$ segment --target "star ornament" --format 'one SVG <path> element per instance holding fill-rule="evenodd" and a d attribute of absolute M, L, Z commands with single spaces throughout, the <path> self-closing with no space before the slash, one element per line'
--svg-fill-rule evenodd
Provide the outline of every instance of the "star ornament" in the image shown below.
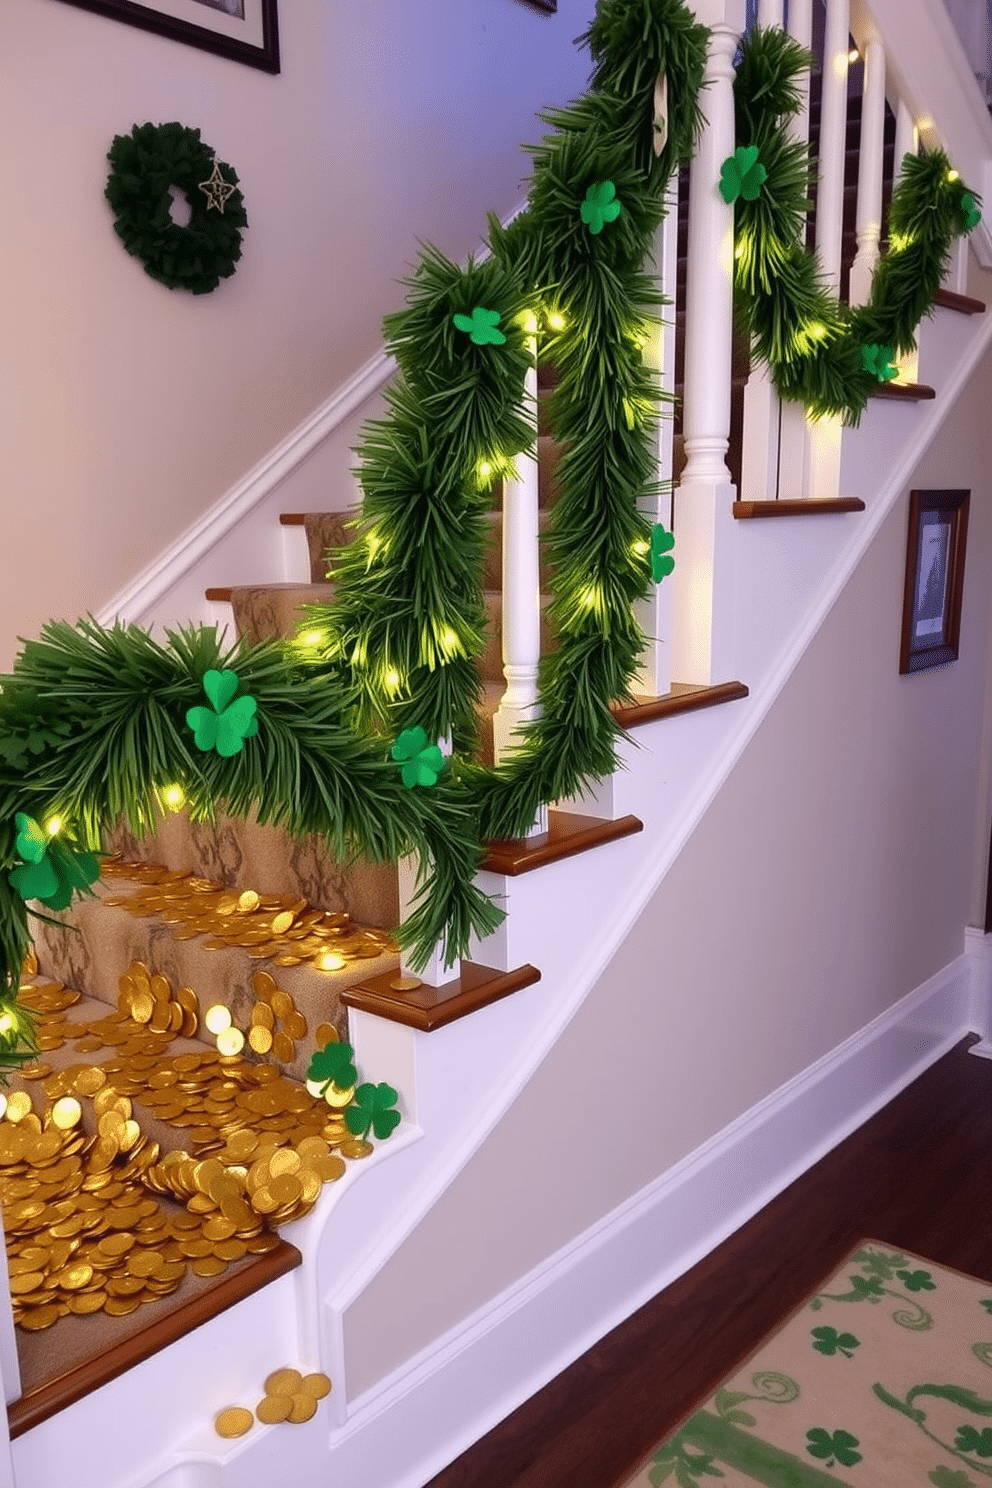
<path fill-rule="evenodd" d="M 208 198 L 207 209 L 217 209 L 223 215 L 228 198 L 236 192 L 237 187 L 226 180 L 221 173 L 219 162 L 215 162 L 212 174 L 207 180 L 199 183 L 199 188 Z"/>
<path fill-rule="evenodd" d="M 740 147 L 722 163 L 719 186 L 720 194 L 728 205 L 732 204 L 740 197 L 747 201 L 757 200 L 767 176 L 767 171 L 758 158 L 759 153 L 758 146 Z"/>

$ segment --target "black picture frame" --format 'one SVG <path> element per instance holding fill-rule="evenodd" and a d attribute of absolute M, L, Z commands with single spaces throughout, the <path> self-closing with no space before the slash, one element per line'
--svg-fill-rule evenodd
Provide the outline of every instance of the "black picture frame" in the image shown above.
<path fill-rule="evenodd" d="M 899 673 L 907 674 L 947 664 L 958 658 L 970 490 L 914 490 L 910 492 L 909 520 Z"/>
<path fill-rule="evenodd" d="M 205 0 L 60 0 L 65 4 L 89 11 L 185 44 L 203 49 L 274 74 L 280 71 L 277 0 L 243 0 L 244 17 L 232 16 Z"/>

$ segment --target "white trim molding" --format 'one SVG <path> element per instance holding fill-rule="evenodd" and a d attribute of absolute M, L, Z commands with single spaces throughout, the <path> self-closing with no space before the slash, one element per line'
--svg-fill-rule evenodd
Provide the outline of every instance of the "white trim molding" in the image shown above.
<path fill-rule="evenodd" d="M 971 995 L 972 1007 L 971 1026 L 980 1036 L 979 1041 L 970 1047 L 969 1053 L 992 1060 L 992 936 L 980 929 L 969 926 L 965 932 L 965 949 L 971 970 Z"/>

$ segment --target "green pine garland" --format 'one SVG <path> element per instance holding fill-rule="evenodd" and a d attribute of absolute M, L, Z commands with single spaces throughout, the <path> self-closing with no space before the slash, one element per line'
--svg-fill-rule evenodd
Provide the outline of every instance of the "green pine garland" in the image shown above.
<path fill-rule="evenodd" d="M 448 965 L 497 925 L 501 913 L 473 883 L 482 839 L 525 833 L 540 805 L 569 795 L 615 768 L 618 733 L 609 705 L 628 696 L 643 642 L 631 609 L 652 582 L 652 532 L 638 505 L 657 491 L 653 451 L 660 398 L 641 351 L 660 302 L 648 263 L 671 172 L 692 155 L 708 37 L 680 0 L 601 0 L 586 41 L 596 66 L 587 96 L 545 117 L 552 132 L 536 147 L 529 205 L 507 230 L 491 219 L 488 258 L 462 269 L 426 248 L 409 283 L 407 307 L 384 323 L 401 374 L 383 418 L 367 425 L 361 448 L 364 502 L 354 541 L 334 557 L 335 600 L 313 608 L 300 641 L 223 647 L 212 630 L 179 631 L 160 644 L 135 627 L 51 624 L 25 648 L 0 694 L 0 1066 L 25 1056 L 28 1022 L 5 1029 L 28 942 L 27 907 L 9 878 L 17 863 L 17 819 L 65 819 L 58 852 L 84 854 L 121 815 L 139 832 L 151 823 L 167 786 L 181 787 L 194 819 L 251 813 L 294 833 L 321 832 L 337 854 L 359 853 L 382 862 L 413 852 L 421 861 L 420 895 L 399 936 L 417 965 L 443 940 Z M 910 348 L 916 323 L 932 300 L 953 234 L 966 228 L 967 201 L 940 155 L 908 160 L 892 206 L 890 251 L 880 266 L 870 307 L 850 312 L 832 302 L 799 238 L 809 184 L 806 151 L 786 140 L 782 121 L 797 107 L 796 79 L 810 59 L 781 32 L 757 32 L 745 47 L 737 84 L 738 139 L 757 146 L 764 178 L 746 149 L 735 179 L 747 188 L 737 208 L 737 295 L 782 396 L 802 398 L 812 413 L 857 417 L 887 354 Z M 552 620 L 558 648 L 540 666 L 541 715 L 503 766 L 487 771 L 476 762 L 477 659 L 485 638 L 481 583 L 493 482 L 530 451 L 522 391 L 533 338 L 559 375 L 547 416 L 563 448 L 546 552 L 553 579 Z M 203 705 L 207 673 L 237 674 L 236 727 L 222 728 Z M 659 73 L 667 76 L 668 135 L 658 153 L 653 101 Z M 439 772 L 433 740 L 450 739 L 454 758 Z"/>
<path fill-rule="evenodd" d="M 799 80 L 813 58 L 782 30 L 756 28 L 745 40 L 735 82 L 736 137 L 741 146 L 754 146 L 767 177 L 754 199 L 738 196 L 735 217 L 735 304 L 758 359 L 767 364 L 774 386 L 784 399 L 801 402 L 812 418 L 841 415 L 847 423 L 856 424 L 890 359 L 915 349 L 918 323 L 930 310 L 946 270 L 953 239 L 969 229 L 969 212 L 975 201 L 940 150 L 905 156 L 889 212 L 889 247 L 876 269 L 869 305 L 853 308 L 840 304 L 823 282 L 818 262 L 801 241 L 809 202 L 810 166 L 806 145 L 787 139 L 787 122 L 800 108 Z"/>

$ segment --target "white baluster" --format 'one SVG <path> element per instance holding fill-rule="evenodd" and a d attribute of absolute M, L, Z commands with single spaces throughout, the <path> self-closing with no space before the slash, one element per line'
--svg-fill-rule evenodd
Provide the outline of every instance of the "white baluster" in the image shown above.
<path fill-rule="evenodd" d="M 885 102 L 885 51 L 880 39 L 873 35 L 863 46 L 864 68 L 856 216 L 857 253 L 851 269 L 849 299 L 850 305 L 866 305 L 870 296 L 873 277 L 878 262 L 881 228 L 884 152 Z"/>
<path fill-rule="evenodd" d="M 819 185 L 817 193 L 816 247 L 826 283 L 835 293 L 839 293 L 841 264 L 844 175 L 846 140 L 850 30 L 849 0 L 827 0 L 819 152 Z M 836 497 L 839 493 L 841 438 L 841 422 L 836 419 L 820 419 L 810 428 L 805 479 L 806 492 L 813 498 Z"/>
<path fill-rule="evenodd" d="M 808 463 L 809 432 L 802 404 L 787 401 L 781 404 L 779 434 L 778 496 L 785 498 L 800 499 L 810 494 L 806 482 Z M 788 29 L 790 36 L 808 50 L 812 40 L 812 0 L 789 0 Z M 809 73 L 805 71 L 797 83 L 804 104 L 789 121 L 788 132 L 791 139 L 807 145 L 809 138 Z"/>
<path fill-rule="evenodd" d="M 500 763 L 519 741 L 518 731 L 538 714 L 538 672 L 541 650 L 540 570 L 539 539 L 539 484 L 536 458 L 526 454 L 518 458 L 516 475 L 503 481 L 502 606 L 502 652 L 507 686 L 493 721 L 495 762 Z M 526 376 L 525 397 L 534 419 L 535 456 L 537 435 L 537 365 L 532 365 Z M 547 831 L 546 807 L 541 810 L 529 835 Z M 531 338 L 532 355 L 536 358 L 536 337 Z"/>
<path fill-rule="evenodd" d="M 701 100 L 706 120 L 692 166 L 688 249 L 684 434 L 687 463 L 676 498 L 677 559 L 674 573 L 676 617 L 673 673 L 682 682 L 705 683 L 732 676 L 733 644 L 732 606 L 735 536 L 731 505 L 735 494 L 726 463 L 730 415 L 733 279 L 733 208 L 724 202 L 718 188 L 721 165 L 734 152 L 733 59 L 744 22 L 744 0 L 698 0 L 696 17 L 710 28 L 710 46 Z"/>
<path fill-rule="evenodd" d="M 784 0 L 759 0 L 758 11 L 758 23 L 762 28 L 777 27 L 782 27 L 784 23 Z"/>

